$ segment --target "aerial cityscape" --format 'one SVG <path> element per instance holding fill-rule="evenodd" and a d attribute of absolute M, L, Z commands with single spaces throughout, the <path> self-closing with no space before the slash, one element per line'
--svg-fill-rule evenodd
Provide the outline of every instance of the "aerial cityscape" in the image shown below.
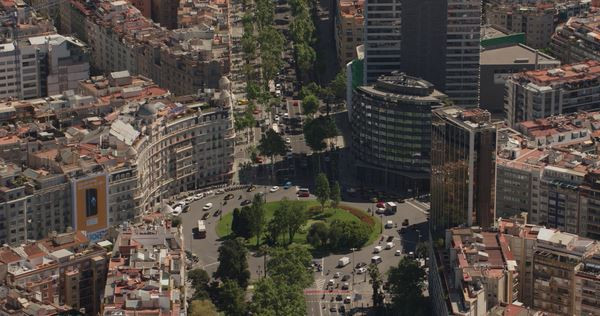
<path fill-rule="evenodd" d="M 386 316 L 600 316 L 600 0 L 1 0 L 0 5 L 0 316 L 100 315 L 105 316 L 322 316 L 341 315 Z"/>

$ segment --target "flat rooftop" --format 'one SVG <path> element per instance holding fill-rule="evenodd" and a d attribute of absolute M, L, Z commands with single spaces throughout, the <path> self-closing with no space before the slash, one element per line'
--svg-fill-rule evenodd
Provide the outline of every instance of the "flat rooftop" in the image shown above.
<path fill-rule="evenodd" d="M 530 64 L 534 64 L 536 60 L 536 50 L 524 45 L 519 44 L 503 47 L 485 49 L 481 52 L 480 65 L 507 65 Z M 538 52 L 537 56 L 538 64 L 560 66 L 560 61 L 545 54 Z"/>

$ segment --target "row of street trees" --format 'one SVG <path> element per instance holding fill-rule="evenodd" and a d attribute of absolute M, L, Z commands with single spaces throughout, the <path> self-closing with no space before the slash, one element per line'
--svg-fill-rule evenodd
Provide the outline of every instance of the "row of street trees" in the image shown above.
<path fill-rule="evenodd" d="M 316 42 L 315 31 L 315 27 L 310 14 L 310 4 L 308 0 L 290 0 L 291 9 L 292 9 L 293 20 L 290 25 L 290 35 L 294 45 L 295 58 L 298 70 L 303 81 L 308 81 L 313 68 L 314 63 L 316 59 L 316 53 L 312 46 Z"/>

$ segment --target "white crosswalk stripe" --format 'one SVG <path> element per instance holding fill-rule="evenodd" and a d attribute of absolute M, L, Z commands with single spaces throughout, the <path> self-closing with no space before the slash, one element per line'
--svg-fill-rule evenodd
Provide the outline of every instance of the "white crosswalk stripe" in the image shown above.
<path fill-rule="evenodd" d="M 315 279 L 315 288 L 318 289 L 323 289 L 325 285 L 326 279 L 322 278 L 319 278 Z"/>

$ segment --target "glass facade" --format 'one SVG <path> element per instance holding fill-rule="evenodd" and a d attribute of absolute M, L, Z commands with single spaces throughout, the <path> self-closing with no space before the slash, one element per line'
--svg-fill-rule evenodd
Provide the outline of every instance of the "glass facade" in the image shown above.
<path fill-rule="evenodd" d="M 463 225 L 476 225 L 487 227 L 493 225 L 494 217 L 495 185 L 495 163 L 496 129 L 489 121 L 489 112 L 478 109 L 466 110 L 456 107 L 447 107 L 432 111 L 431 151 L 431 228 L 436 231 L 441 231 L 448 228 Z"/>
<path fill-rule="evenodd" d="M 353 151 L 355 156 L 359 161 L 373 169 L 379 169 L 386 179 L 377 178 L 383 183 L 389 184 L 391 180 L 387 176 L 393 173 L 393 177 L 405 177 L 415 179 L 429 179 L 430 166 L 431 122 L 431 109 L 441 106 L 440 93 L 434 90 L 432 85 L 425 81 L 408 76 L 393 74 L 393 75 L 380 77 L 375 85 L 358 87 L 354 93 L 352 119 L 353 135 Z M 394 181 L 399 184 L 403 181 Z M 362 170 L 359 174 L 367 171 Z"/>

